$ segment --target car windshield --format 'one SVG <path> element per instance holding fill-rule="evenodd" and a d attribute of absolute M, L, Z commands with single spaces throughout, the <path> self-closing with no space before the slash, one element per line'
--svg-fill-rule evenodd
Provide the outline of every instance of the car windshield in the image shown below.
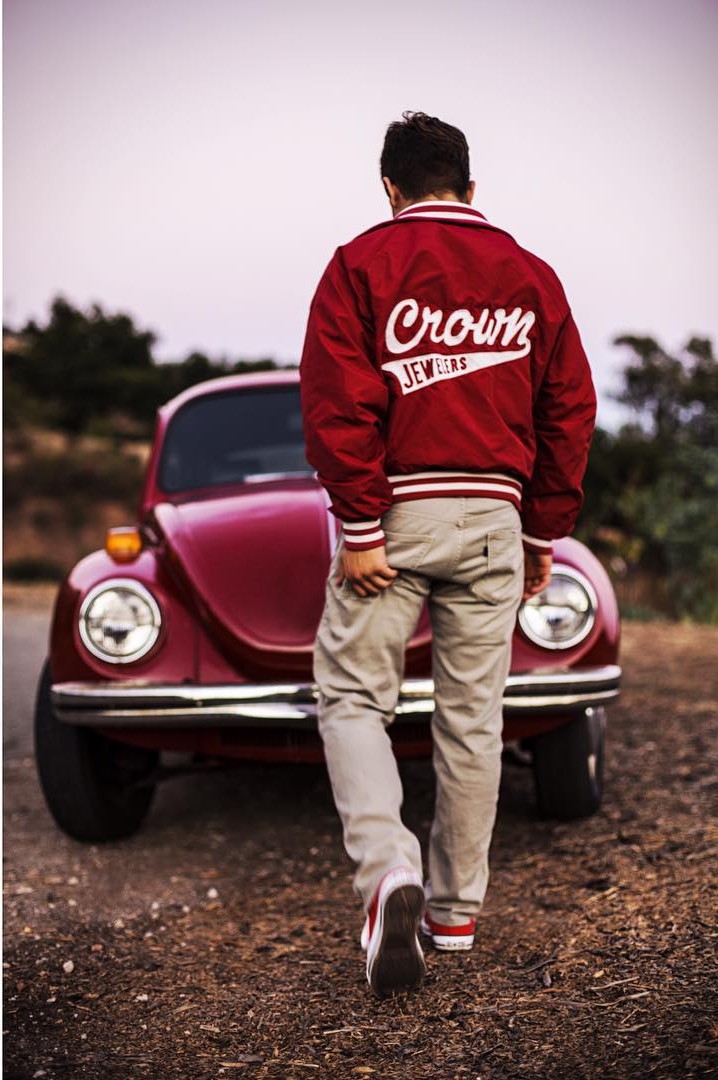
<path fill-rule="evenodd" d="M 192 400 L 179 410 L 169 423 L 159 465 L 159 485 L 165 492 L 179 492 L 195 488 L 267 479 L 273 475 L 312 475 L 313 471 L 305 456 L 299 389 L 296 385 L 220 392 Z"/>

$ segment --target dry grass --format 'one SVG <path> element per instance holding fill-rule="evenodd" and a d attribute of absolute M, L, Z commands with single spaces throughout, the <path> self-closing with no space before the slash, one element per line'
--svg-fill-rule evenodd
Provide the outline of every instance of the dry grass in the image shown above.
<path fill-rule="evenodd" d="M 243 1075 L 254 1078 L 361 1077 L 449 1080 L 453 1078 L 690 1078 L 718 1073 L 718 1020 L 716 1016 L 716 856 L 718 852 L 716 735 L 718 630 L 651 623 L 626 627 L 624 697 L 609 719 L 608 788 L 601 814 L 568 826 L 535 820 L 529 772 L 505 768 L 489 891 L 473 954 L 428 956 L 429 973 L 423 992 L 379 1002 L 367 990 L 357 938 L 361 921 L 325 776 L 321 769 L 242 768 L 221 778 L 193 778 L 164 790 L 143 833 L 125 844 L 86 848 L 57 835 L 42 806 L 31 762 L 21 760 L 7 772 L 5 1053 L 7 1077 L 107 1077 L 196 1078 Z M 405 769 L 406 818 L 425 841 L 432 802 L 431 767 L 414 763 Z"/>

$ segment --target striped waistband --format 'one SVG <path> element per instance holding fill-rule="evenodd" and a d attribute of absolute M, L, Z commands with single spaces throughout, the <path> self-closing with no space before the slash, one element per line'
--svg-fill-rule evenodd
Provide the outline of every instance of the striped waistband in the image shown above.
<path fill-rule="evenodd" d="M 520 509 L 522 486 L 520 481 L 500 473 L 466 472 L 439 470 L 433 470 L 408 474 L 388 476 L 395 502 L 419 498 L 461 496 L 485 497 L 509 501 Z"/>

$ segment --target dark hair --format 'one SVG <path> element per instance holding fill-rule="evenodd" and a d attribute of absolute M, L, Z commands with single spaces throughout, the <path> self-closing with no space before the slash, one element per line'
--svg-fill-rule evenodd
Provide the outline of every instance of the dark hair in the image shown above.
<path fill-rule="evenodd" d="M 421 112 L 405 111 L 402 121 L 392 122 L 388 127 L 381 156 L 381 175 L 389 178 L 407 199 L 417 199 L 427 195 L 451 192 L 463 197 L 470 183 L 469 150 L 465 136 L 458 128 Z"/>

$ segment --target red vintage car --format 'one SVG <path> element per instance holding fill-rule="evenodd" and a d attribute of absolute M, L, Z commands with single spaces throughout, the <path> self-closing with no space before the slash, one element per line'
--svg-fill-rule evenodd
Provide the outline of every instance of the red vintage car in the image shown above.
<path fill-rule="evenodd" d="M 49 656 L 38 687 L 35 722 L 36 759 L 44 795 L 56 823 L 77 840 L 94 841 L 129 836 L 145 819 L 161 769 L 160 751 L 185 751 L 192 762 L 211 763 L 228 758 L 278 762 L 317 762 L 323 757 L 316 725 L 316 694 L 312 679 L 312 646 L 323 606 L 327 571 L 339 530 L 324 493 L 305 457 L 297 370 L 222 377 L 188 389 L 160 409 L 136 525 L 108 531 L 105 548 L 87 555 L 73 568 L 59 589 L 53 613 Z M 513 643 L 513 657 L 504 697 L 504 739 L 533 766 L 540 814 L 562 818 L 585 816 L 599 808 L 602 786 L 605 706 L 619 695 L 619 618 L 612 586 L 600 563 L 581 543 L 569 538 L 556 543 L 552 584 L 520 608 Z M 430 623 L 425 609 L 407 651 L 405 675 L 391 732 L 397 756 L 429 755 L 432 696 Z"/>

